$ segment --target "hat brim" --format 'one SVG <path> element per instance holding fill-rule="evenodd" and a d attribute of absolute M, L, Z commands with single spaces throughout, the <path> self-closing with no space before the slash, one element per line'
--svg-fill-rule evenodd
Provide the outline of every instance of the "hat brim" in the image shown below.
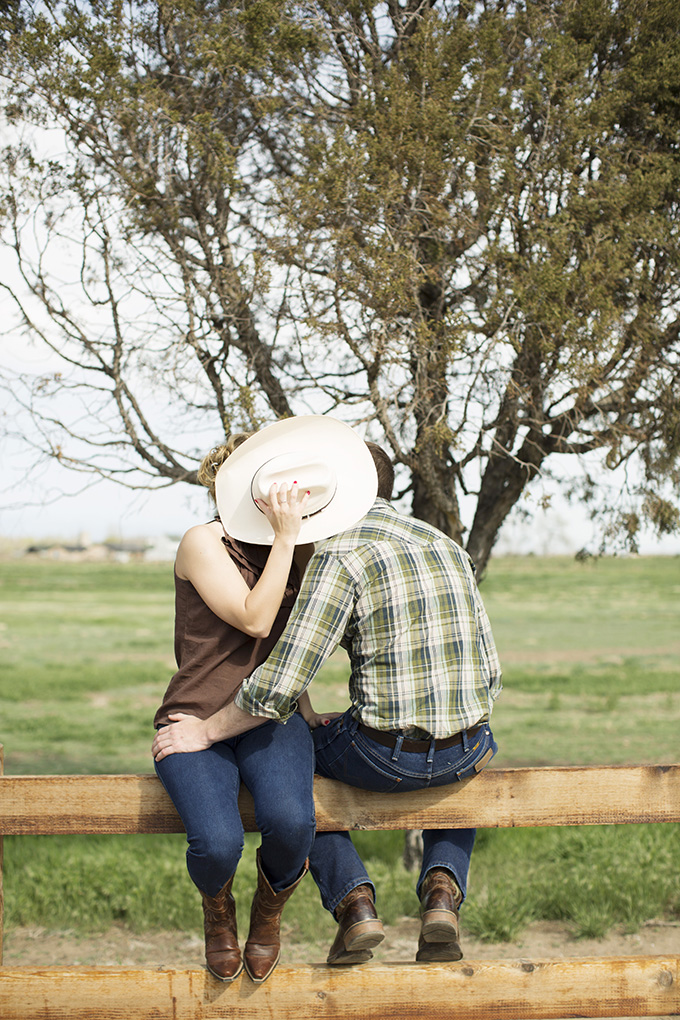
<path fill-rule="evenodd" d="M 225 531 L 234 538 L 256 544 L 272 545 L 274 533 L 267 517 L 254 503 L 251 487 L 256 473 L 268 461 L 282 454 L 303 450 L 307 458 L 315 458 L 332 466 L 336 479 L 336 490 L 327 506 L 303 520 L 297 542 L 301 544 L 319 541 L 332 536 L 356 524 L 370 509 L 377 495 L 377 473 L 371 454 L 363 439 L 349 426 L 339 420 L 323 415 L 305 415 L 282 420 L 265 427 L 240 445 L 220 467 L 215 480 L 217 509 Z M 301 467 L 299 477 L 294 478 L 304 491 L 305 478 Z"/>

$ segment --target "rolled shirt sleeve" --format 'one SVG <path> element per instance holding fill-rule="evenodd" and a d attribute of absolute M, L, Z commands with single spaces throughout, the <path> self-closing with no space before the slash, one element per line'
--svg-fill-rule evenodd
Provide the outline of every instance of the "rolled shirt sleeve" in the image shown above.
<path fill-rule="evenodd" d="M 265 717 L 284 722 L 295 712 L 298 698 L 307 688 L 323 663 L 340 643 L 350 619 L 354 603 L 354 582 L 337 557 L 318 550 L 309 562 L 299 594 L 285 630 L 266 661 L 245 680 L 235 699 L 236 706 L 253 716 Z"/>

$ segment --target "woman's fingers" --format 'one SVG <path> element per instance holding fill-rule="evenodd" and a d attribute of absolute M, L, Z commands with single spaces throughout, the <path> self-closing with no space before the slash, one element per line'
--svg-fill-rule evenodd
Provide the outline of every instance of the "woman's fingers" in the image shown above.
<path fill-rule="evenodd" d="M 310 495 L 308 490 L 300 493 L 298 482 L 294 481 L 290 487 L 284 482 L 279 484 L 273 483 L 270 488 L 268 508 L 286 507 L 285 506 L 295 507 L 306 504 Z"/>
<path fill-rule="evenodd" d="M 294 505 L 295 502 L 293 489 L 297 487 L 294 486 L 289 489 L 285 483 L 281 483 L 279 490 L 279 500 L 281 505 L 289 504 Z"/>

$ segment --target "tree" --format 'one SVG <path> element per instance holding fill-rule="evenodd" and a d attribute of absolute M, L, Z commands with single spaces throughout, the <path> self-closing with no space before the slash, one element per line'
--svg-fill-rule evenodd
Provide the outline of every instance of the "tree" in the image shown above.
<path fill-rule="evenodd" d="M 12 287 L 26 332 L 51 347 L 70 369 L 57 378 L 36 380 L 23 402 L 62 434 L 46 448 L 62 460 L 144 484 L 193 480 L 199 437 L 311 409 L 366 423 L 370 436 L 390 448 L 415 513 L 464 543 L 483 570 L 504 521 L 529 487 L 569 455 L 596 459 L 597 469 L 637 465 L 625 502 L 612 509 L 632 542 L 644 516 L 665 532 L 679 526 L 678 300 L 680 157 L 680 12 L 672 0 L 569 0 L 536 2 L 417 0 L 322 0 L 310 3 L 145 0 L 127 5 L 51 0 L 24 14 L 21 30 L 5 36 L 6 116 L 18 134 L 29 125 L 61 125 L 68 148 L 62 158 L 39 159 L 23 138 L 6 150 L 5 224 L 28 292 L 46 316 Z M 78 308 L 55 283 L 49 244 L 67 233 L 80 246 Z M 69 387 L 86 394 L 87 420 L 99 422 L 95 435 L 79 433 L 74 418 L 39 410 Z M 26 218 L 34 215 L 38 250 L 26 251 Z M 593 467 L 584 474 L 582 497 L 597 498 Z M 463 495 L 476 504 L 467 529 L 461 505 Z M 86 322 L 87 307 L 108 312 L 107 321 Z"/>

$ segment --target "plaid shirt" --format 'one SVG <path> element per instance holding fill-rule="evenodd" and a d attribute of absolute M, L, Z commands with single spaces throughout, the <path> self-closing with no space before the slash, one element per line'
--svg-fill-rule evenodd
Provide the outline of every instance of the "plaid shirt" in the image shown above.
<path fill-rule="evenodd" d="M 297 699 L 339 643 L 348 652 L 351 666 L 349 689 L 353 715 L 372 728 L 402 732 L 411 737 L 446 737 L 487 718 L 501 689 L 500 668 L 487 614 L 480 598 L 470 558 L 462 548 L 433 527 L 398 513 L 387 500 L 379 499 L 357 526 L 319 544 L 309 563 L 287 627 L 265 663 L 244 681 L 235 703 L 249 714 L 285 721 L 295 711 Z"/>

